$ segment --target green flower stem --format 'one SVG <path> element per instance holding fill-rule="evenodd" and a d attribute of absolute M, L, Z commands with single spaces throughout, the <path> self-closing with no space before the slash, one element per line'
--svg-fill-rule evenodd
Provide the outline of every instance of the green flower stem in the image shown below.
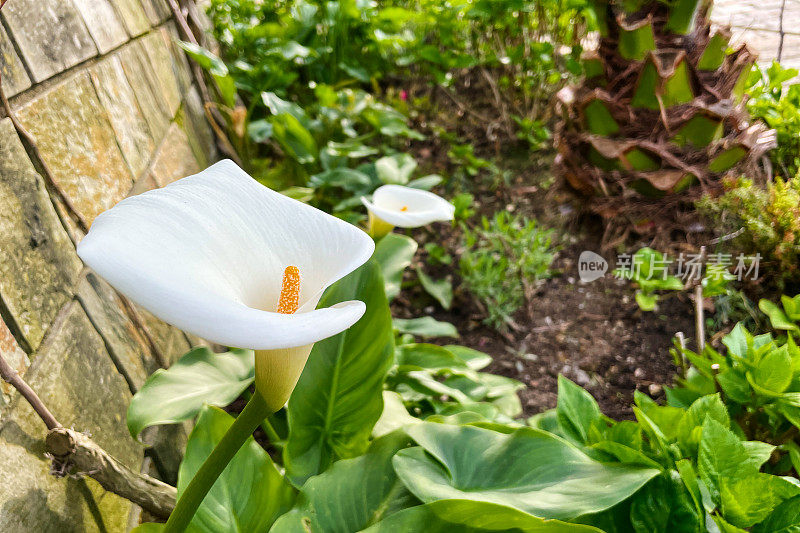
<path fill-rule="evenodd" d="M 271 414 L 266 402 L 260 394 L 256 392 L 221 440 L 198 470 L 180 497 L 164 528 L 164 533 L 182 533 L 190 523 L 197 509 L 219 476 L 234 456 L 265 418 Z"/>
<path fill-rule="evenodd" d="M 262 429 L 265 433 L 270 444 L 275 447 L 279 449 L 283 449 L 283 443 L 280 437 L 277 432 L 274 428 L 269 420 L 269 418 L 265 418 L 260 425 Z M 243 392 L 243 396 L 249 401 L 252 397 L 252 393 L 247 389 Z"/>

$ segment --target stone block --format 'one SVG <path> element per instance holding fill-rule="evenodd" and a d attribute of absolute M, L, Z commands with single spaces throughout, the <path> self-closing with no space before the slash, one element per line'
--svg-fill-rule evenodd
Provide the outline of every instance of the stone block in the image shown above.
<path fill-rule="evenodd" d="M 133 91 L 126 77 L 119 57 L 115 55 L 102 61 L 90 69 L 89 73 L 96 89 L 100 101 L 107 112 L 123 155 L 133 175 L 140 176 L 147 166 L 151 155 L 155 148 L 155 143 L 150 133 L 149 127 L 140 109 Z"/>
<path fill-rule="evenodd" d="M 114 8 L 107 0 L 72 0 L 80 12 L 97 47 L 102 55 L 119 46 L 128 40 L 128 35 Z"/>
<path fill-rule="evenodd" d="M 30 80 L 21 61 L 15 51 L 8 35 L 2 25 L 0 25 L 0 76 L 2 76 L 4 93 L 9 97 L 13 96 L 26 89 L 31 85 Z"/>
<path fill-rule="evenodd" d="M 76 292 L 77 297 L 90 320 L 102 338 L 109 353 L 113 359 L 118 369 L 124 377 L 133 391 L 140 389 L 148 375 L 158 369 L 158 364 L 153 358 L 144 337 L 131 321 L 126 313 L 122 301 L 112 288 L 95 274 L 90 272 L 81 282 Z"/>
<path fill-rule="evenodd" d="M 178 81 L 180 94 L 186 95 L 193 83 L 193 79 L 189 62 L 185 53 L 178 43 L 182 39 L 174 22 L 170 21 L 165 26 L 160 29 L 163 38 L 167 47 L 171 53 L 173 70 Z"/>
<path fill-rule="evenodd" d="M 183 332 L 172 326 L 165 323 L 145 310 L 138 308 L 141 315 L 148 330 L 161 350 L 168 364 L 172 364 L 177 360 L 191 348 Z"/>
<path fill-rule="evenodd" d="M 21 348 L 8 328 L 2 318 L 0 318 L 0 354 L 11 367 L 20 374 L 24 374 L 30 363 L 29 359 L 25 353 Z M 6 406 L 11 398 L 14 390 L 12 386 L 4 381 L 0 381 L 0 408 Z"/>
<path fill-rule="evenodd" d="M 49 473 L 50 464 L 44 454 L 45 426 L 25 401 L 17 397 L 9 410 L 5 413 L 0 430 L 0 471 L 3 481 L 0 491 L 0 530 L 12 533 L 35 532 L 50 533 L 125 532 L 132 505 L 128 501 L 105 491 L 92 479 L 56 478 Z M 26 376 L 28 382 L 62 424 L 90 434 L 95 441 L 109 453 L 134 470 L 139 470 L 143 455 L 142 448 L 129 436 L 125 422 L 126 409 L 131 397 L 128 387 L 106 352 L 102 341 L 77 302 L 72 302 L 65 310 L 57 330 L 48 335 Z"/>
<path fill-rule="evenodd" d="M 97 215 L 111 207 L 126 196 L 133 183 L 131 173 L 121 153 L 108 117 L 96 94 L 88 75 L 82 72 L 45 92 L 18 109 L 18 118 L 33 136 L 56 181 L 87 221 L 91 223 Z"/>
<path fill-rule="evenodd" d="M 120 51 L 119 56 L 125 73 L 136 97 L 141 111 L 148 124 L 151 135 L 157 146 L 167 131 L 171 118 L 167 111 L 168 107 L 158 89 L 158 82 L 149 64 L 142 45 L 142 40 L 140 39 L 127 45 Z"/>
<path fill-rule="evenodd" d="M 147 173 L 138 179 L 129 193 L 129 196 L 133 196 L 150 190 L 160 188 L 154 177 L 149 173 Z"/>
<path fill-rule="evenodd" d="M 64 70 L 96 55 L 98 50 L 88 31 L 84 22 L 73 3 L 60 0 L 15 0 L 5 4 L 1 16 L 6 20 L 25 62 L 32 74 L 35 82 L 40 82 Z"/>
<path fill-rule="evenodd" d="M 201 98 L 197 89 L 193 86 L 188 92 L 184 100 L 184 105 L 182 109 L 185 119 L 184 124 L 184 128 L 195 152 L 199 163 L 203 169 L 219 159 L 219 155 L 216 146 L 214 133 L 209 124 L 206 116 Z"/>
<path fill-rule="evenodd" d="M 147 17 L 152 25 L 158 25 L 171 16 L 171 11 L 165 0 L 141 0 L 143 8 Z"/>
<path fill-rule="evenodd" d="M 0 123 L 0 232 L 0 295 L 10 316 L 8 326 L 26 344 L 25 349 L 31 351 L 36 349 L 57 312 L 71 297 L 82 266 L 73 246 L 56 213 L 40 176 L 34 169 L 9 119 L 3 119 Z"/>
<path fill-rule="evenodd" d="M 141 39 L 142 44 L 149 67 L 155 76 L 156 85 L 154 86 L 160 93 L 164 101 L 167 105 L 165 109 L 170 120 L 176 115 L 181 103 L 181 93 L 173 66 L 174 58 L 168 47 L 164 37 L 160 30 L 149 34 Z"/>
<path fill-rule="evenodd" d="M 189 140 L 182 127 L 177 123 L 172 123 L 165 139 L 154 158 L 151 169 L 151 173 L 160 186 L 164 186 L 176 180 L 199 172 L 201 168 L 196 159 Z"/>
<path fill-rule="evenodd" d="M 113 5 L 115 6 L 126 29 L 131 37 L 135 37 L 149 30 L 150 26 L 149 21 L 142 6 L 138 0 L 112 0 Z"/>

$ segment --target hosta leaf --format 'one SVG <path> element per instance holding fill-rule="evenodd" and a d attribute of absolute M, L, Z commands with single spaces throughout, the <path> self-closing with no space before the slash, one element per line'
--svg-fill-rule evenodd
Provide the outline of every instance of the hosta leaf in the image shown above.
<path fill-rule="evenodd" d="M 297 505 L 288 513 L 282 516 L 271 529 L 269 533 L 305 533 L 310 530 L 328 533 L 351 533 L 366 528 L 399 510 L 418 504 L 417 500 L 403 485 L 394 471 L 391 460 L 397 451 L 410 445 L 412 441 L 403 432 L 397 431 L 375 440 L 365 454 L 356 458 L 339 461 L 325 472 L 308 480 L 301 488 Z"/>
<path fill-rule="evenodd" d="M 449 310 L 452 304 L 453 294 L 452 282 L 449 279 L 435 280 L 428 276 L 422 269 L 418 268 L 416 270 L 421 284 L 424 290 L 436 300 L 445 310 Z"/>
<path fill-rule="evenodd" d="M 309 477 L 324 471 L 334 460 L 357 456 L 366 450 L 370 434 L 383 409 L 382 393 L 383 379 L 393 361 L 393 348 L 391 319 L 383 289 L 383 279 L 376 263 L 371 261 L 327 289 L 320 302 L 319 307 L 330 307 L 343 301 L 358 300 L 366 302 L 366 313 L 353 327 L 335 336 L 316 343 L 288 405 L 289 436 L 284 451 L 284 461 L 289 477 L 299 486 Z"/>
<path fill-rule="evenodd" d="M 465 499 L 445 499 L 414 507 L 396 513 L 362 532 L 371 533 L 423 532 L 428 533 L 478 533 L 507 532 L 512 531 L 522 533 L 602 533 L 599 529 L 587 525 L 571 524 L 554 520 L 545 520 L 504 505 Z"/>
<path fill-rule="evenodd" d="M 409 334 L 425 338 L 442 337 L 447 337 L 458 338 L 459 334 L 455 327 L 450 323 L 437 320 L 429 316 L 411 319 L 405 319 L 393 318 L 393 325 L 395 329 L 402 334 Z"/>
<path fill-rule="evenodd" d="M 392 301 L 400 292 L 403 273 L 411 263 L 418 247 L 417 242 L 411 238 L 404 235 L 390 233 L 384 237 L 377 243 L 374 258 L 380 266 L 385 282 L 385 290 L 387 298 Z"/>
<path fill-rule="evenodd" d="M 268 455 L 250 436 L 244 446 L 239 450 L 214 484 L 198 509 L 186 531 L 190 533 L 248 533 L 267 530 L 277 518 L 291 507 L 295 497 L 294 491 L 280 474 Z M 178 477 L 178 494 L 179 498 L 200 467 L 231 426 L 234 419 L 222 410 L 206 406 L 201 413 L 188 441 Z"/>
<path fill-rule="evenodd" d="M 446 499 L 465 499 L 506 505 L 543 518 L 570 519 L 581 515 L 603 511 L 628 498 L 659 472 L 655 469 L 600 463 L 590 458 L 576 447 L 551 434 L 529 428 L 522 428 L 508 435 L 470 426 L 453 426 L 430 423 L 423 423 L 406 428 L 407 433 L 422 447 L 403 450 L 395 456 L 394 463 L 397 473 L 411 492 L 424 502 Z"/>
<path fill-rule="evenodd" d="M 168 369 L 160 369 L 153 373 L 133 398 L 128 408 L 127 417 L 128 430 L 135 439 L 147 426 L 178 423 L 194 417 L 205 404 L 220 406 L 227 405 L 237 398 L 254 380 L 254 355 L 252 351 L 235 349 L 223 354 L 216 354 L 206 347 L 198 347 L 188 352 Z"/>

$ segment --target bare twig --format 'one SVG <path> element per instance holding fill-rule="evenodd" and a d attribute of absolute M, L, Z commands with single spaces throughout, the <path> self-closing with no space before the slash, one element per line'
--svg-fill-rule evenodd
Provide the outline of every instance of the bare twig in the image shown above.
<path fill-rule="evenodd" d="M 106 452 L 85 434 L 67 428 L 59 427 L 51 429 L 46 438 L 46 445 L 53 462 L 52 473 L 58 477 L 69 475 L 88 475 L 98 482 L 103 488 L 135 503 L 154 516 L 167 519 L 175 506 L 176 498 L 176 488 L 144 474 L 134 472 Z"/>
<path fill-rule="evenodd" d="M 696 340 L 698 354 L 703 352 L 705 345 L 705 332 L 703 298 L 703 292 L 702 279 L 697 281 L 697 283 L 694 289 L 695 307 L 695 318 Z M 701 264 L 705 262 L 706 252 L 706 247 L 702 246 L 700 252 L 700 260 Z"/>
<path fill-rule="evenodd" d="M 152 514 L 162 518 L 168 517 L 175 505 L 176 497 L 176 489 L 152 477 L 132 471 L 106 452 L 89 437 L 74 430 L 63 427 L 36 393 L 0 354 L 0 377 L 13 386 L 30 405 L 49 430 L 45 441 L 48 452 L 53 460 L 52 473 L 57 476 L 72 475 L 89 475 L 106 489 L 138 505 Z"/>
<path fill-rule="evenodd" d="M 51 430 L 61 426 L 61 425 L 34 391 L 19 375 L 8 363 L 2 355 L 0 355 L 0 377 L 15 388 L 31 406 L 50 431 Z"/>
<path fill-rule="evenodd" d="M 780 62 L 782 58 L 783 51 L 785 38 L 786 35 L 784 27 L 784 16 L 785 12 L 786 0 L 783 0 L 781 5 L 779 23 L 779 32 L 780 36 L 779 45 L 777 56 L 777 61 Z"/>

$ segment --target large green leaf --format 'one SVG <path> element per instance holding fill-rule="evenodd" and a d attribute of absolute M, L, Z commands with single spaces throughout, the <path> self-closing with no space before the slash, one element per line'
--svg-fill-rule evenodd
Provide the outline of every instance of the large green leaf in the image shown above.
<path fill-rule="evenodd" d="M 280 474 L 267 453 L 250 437 L 229 463 L 204 499 L 186 531 L 190 533 L 248 533 L 267 530 L 277 518 L 291 508 L 295 497 L 294 490 Z M 205 407 L 201 412 L 195 427 L 190 435 L 179 471 L 177 489 L 179 498 L 200 467 L 234 422 L 233 418 L 222 410 L 212 407 Z"/>
<path fill-rule="evenodd" d="M 394 318 L 393 322 L 393 326 L 400 334 L 409 334 L 425 338 L 444 337 L 459 338 L 458 332 L 454 325 L 448 322 L 439 321 L 430 316 L 420 317 L 421 318 L 407 319 Z"/>
<path fill-rule="evenodd" d="M 417 242 L 408 236 L 391 233 L 384 237 L 377 243 L 374 258 L 380 266 L 385 282 L 385 290 L 387 298 L 392 301 L 400 292 L 403 273 L 413 259 L 418 247 Z"/>
<path fill-rule="evenodd" d="M 405 427 L 406 431 L 421 447 L 399 451 L 394 460 L 395 469 L 410 491 L 424 502 L 446 499 L 467 499 L 510 506 L 543 518 L 568 519 L 605 510 L 628 498 L 658 473 L 657 469 L 602 463 L 594 460 L 566 441 L 548 433 L 530 428 L 522 428 L 509 434 L 468 426 L 453 426 L 429 423 Z"/>
<path fill-rule="evenodd" d="M 331 533 L 350 533 L 364 529 L 396 511 L 418 503 L 415 497 L 404 487 L 393 470 L 391 459 L 397 451 L 411 444 L 411 440 L 401 431 L 396 431 L 374 441 L 365 455 L 352 459 L 339 461 L 327 471 L 308 480 L 301 489 L 297 504 L 294 509 L 279 519 L 270 531 L 274 533 L 304 533 L 308 531 Z"/>
<path fill-rule="evenodd" d="M 482 533 L 487 532 L 548 533 L 602 533 L 599 529 L 589 526 L 542 519 L 510 507 L 493 503 L 461 499 L 445 499 L 407 509 L 394 514 L 367 529 L 362 533 L 388 533 L 411 532 L 440 533 Z"/>
<path fill-rule="evenodd" d="M 131 434 L 136 439 L 143 429 L 153 425 L 177 423 L 194 417 L 205 404 L 224 406 L 236 399 L 254 380 L 254 355 L 252 351 L 235 349 L 223 354 L 216 354 L 206 347 L 198 347 L 188 352 L 167 370 L 160 369 L 153 373 L 133 398 L 127 411 L 127 424 Z"/>
<path fill-rule="evenodd" d="M 360 300 L 366 303 L 366 314 L 351 328 L 335 336 L 316 343 L 288 405 L 289 436 L 284 451 L 284 462 L 290 477 L 298 485 L 313 475 L 321 473 L 335 460 L 357 456 L 366 450 L 370 434 L 383 409 L 382 388 L 384 377 L 393 361 L 393 342 L 391 320 L 380 269 L 373 260 L 327 289 L 320 303 L 320 307 L 330 307 L 343 301 Z"/>

